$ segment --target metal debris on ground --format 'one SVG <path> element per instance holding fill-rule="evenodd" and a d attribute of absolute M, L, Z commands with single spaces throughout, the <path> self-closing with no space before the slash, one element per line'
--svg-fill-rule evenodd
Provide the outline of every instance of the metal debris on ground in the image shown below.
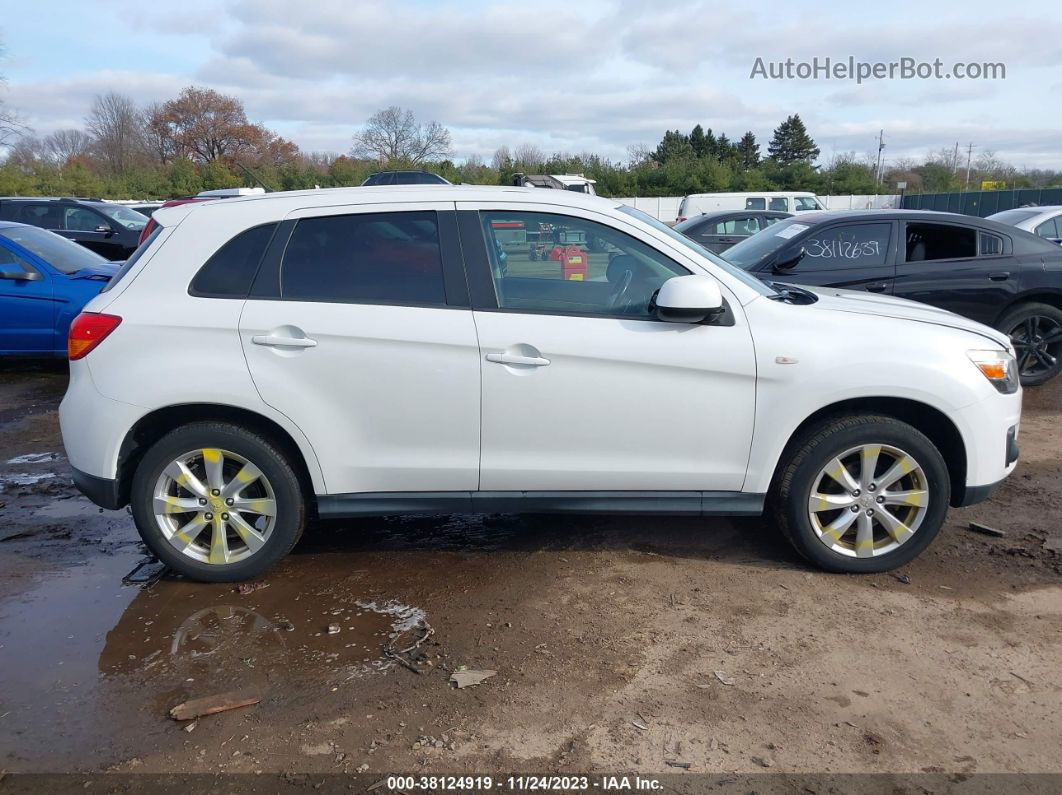
<path fill-rule="evenodd" d="M 638 720 L 631 720 L 631 724 L 636 728 L 643 731 L 648 731 L 649 727 L 644 723 Z"/>
<path fill-rule="evenodd" d="M 725 685 L 731 686 L 735 683 L 733 678 L 729 677 L 724 671 L 717 671 L 719 670 L 713 672 L 717 680 L 721 683 Z"/>
<path fill-rule="evenodd" d="M 259 590 L 269 587 L 269 583 L 257 582 L 250 582 L 246 583 L 240 583 L 237 587 L 237 592 L 241 595 L 247 595 Z"/>
<path fill-rule="evenodd" d="M 665 764 L 671 767 L 679 768 L 687 770 L 691 769 L 691 763 L 687 762 L 680 761 L 674 760 L 665 760 Z"/>
<path fill-rule="evenodd" d="M 174 720 L 185 721 L 212 714 L 257 704 L 262 699 L 259 695 L 245 691 L 234 691 L 216 695 L 193 699 L 173 707 L 170 711 L 170 715 Z"/>
<path fill-rule="evenodd" d="M 149 588 L 159 581 L 168 571 L 168 567 L 156 558 L 152 557 L 145 557 L 131 571 L 122 578 L 122 585 L 136 585 L 142 588 Z"/>
<path fill-rule="evenodd" d="M 1007 534 L 1003 531 L 977 522 L 970 521 L 968 525 L 968 529 L 974 532 L 994 537 L 1003 537 Z"/>
<path fill-rule="evenodd" d="M 337 623 L 330 623 L 327 628 L 327 634 L 331 635 L 340 633 L 341 629 L 340 625 Z"/>
<path fill-rule="evenodd" d="M 480 684 L 485 680 L 496 675 L 498 671 L 488 670 L 460 669 L 452 673 L 449 681 L 455 684 L 458 689 L 474 686 Z"/>
<path fill-rule="evenodd" d="M 905 574 L 903 575 L 897 575 L 893 574 L 894 578 L 898 581 L 903 584 L 911 584 L 911 580 L 909 576 Z"/>

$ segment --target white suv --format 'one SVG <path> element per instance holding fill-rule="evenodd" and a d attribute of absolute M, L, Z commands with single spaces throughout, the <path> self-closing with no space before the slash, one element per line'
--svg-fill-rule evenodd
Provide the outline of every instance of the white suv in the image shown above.
<path fill-rule="evenodd" d="M 590 512 L 701 515 L 769 515 L 808 560 L 833 572 L 879 572 L 912 560 L 938 533 L 948 508 L 984 499 L 1015 466 L 1021 397 L 1009 342 L 1000 332 L 942 310 L 879 295 L 768 284 L 734 268 L 649 216 L 609 200 L 562 191 L 466 186 L 410 186 L 279 193 L 162 209 L 153 216 L 161 226 L 71 327 L 71 381 L 59 415 L 77 486 L 107 509 L 129 505 L 144 542 L 166 565 L 191 578 L 220 582 L 254 576 L 279 561 L 296 543 L 308 517 L 465 512 Z"/>

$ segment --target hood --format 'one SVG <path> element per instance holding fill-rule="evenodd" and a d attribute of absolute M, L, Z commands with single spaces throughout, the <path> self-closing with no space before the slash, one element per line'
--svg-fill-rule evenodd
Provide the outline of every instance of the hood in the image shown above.
<path fill-rule="evenodd" d="M 801 285 L 802 289 L 814 293 L 819 299 L 817 306 L 822 309 L 880 316 L 938 325 L 973 333 L 986 338 L 1006 349 L 1010 349 L 1010 340 L 1005 334 L 978 322 L 945 310 L 910 300 L 858 291 L 821 287 L 813 288 Z"/>
<path fill-rule="evenodd" d="M 87 266 L 69 275 L 73 279 L 95 280 L 99 281 L 110 280 L 117 272 L 123 263 L 121 260 L 114 262 L 102 262 L 95 265 Z"/>

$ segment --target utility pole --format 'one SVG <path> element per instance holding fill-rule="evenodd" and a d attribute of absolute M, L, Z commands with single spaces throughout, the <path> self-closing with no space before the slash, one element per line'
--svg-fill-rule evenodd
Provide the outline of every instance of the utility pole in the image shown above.
<path fill-rule="evenodd" d="M 965 189 L 968 193 L 969 187 L 971 173 L 972 151 L 973 145 L 971 141 L 968 145 L 968 154 L 966 174 Z"/>
<path fill-rule="evenodd" d="M 881 184 L 883 177 L 883 151 L 885 147 L 882 128 L 879 132 L 879 144 L 878 149 L 876 170 L 875 175 L 877 184 Z"/>

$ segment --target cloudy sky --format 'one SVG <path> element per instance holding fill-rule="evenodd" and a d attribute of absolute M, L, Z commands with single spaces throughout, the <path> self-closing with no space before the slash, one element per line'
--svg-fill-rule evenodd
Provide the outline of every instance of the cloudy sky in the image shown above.
<path fill-rule="evenodd" d="M 399 0 L 194 0 L 154 3 L 123 0 L 3 0 L 0 34 L 5 50 L 0 70 L 7 78 L 0 97 L 42 135 L 59 128 L 80 126 L 94 94 L 115 89 L 143 103 L 170 98 L 188 84 L 205 85 L 242 98 L 252 119 L 264 122 L 308 150 L 347 151 L 354 129 L 377 109 L 394 103 L 451 128 L 456 156 L 479 155 L 487 159 L 498 145 L 536 144 L 546 151 L 592 151 L 623 160 L 630 144 L 655 145 L 666 128 L 689 130 L 696 122 L 735 138 L 752 129 L 764 145 L 773 127 L 789 113 L 800 113 L 827 160 L 835 153 L 876 151 L 878 129 L 885 128 L 887 161 L 970 142 L 1022 167 L 1062 167 L 1062 17 L 1056 0 L 934 2 L 897 0 L 872 6 L 858 0 L 741 3 L 538 0 L 534 2 Z M 941 59 L 946 73 L 955 62 L 1003 62 L 1007 72 L 1003 80 L 799 80 L 749 79 L 756 59 L 807 61 L 815 57 L 872 61 Z"/>

